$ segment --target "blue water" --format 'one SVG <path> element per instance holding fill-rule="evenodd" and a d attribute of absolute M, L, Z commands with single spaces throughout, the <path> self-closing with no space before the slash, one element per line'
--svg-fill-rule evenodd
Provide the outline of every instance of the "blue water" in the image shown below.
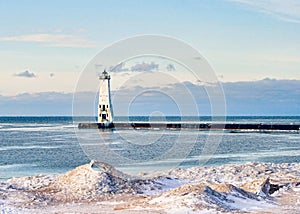
<path fill-rule="evenodd" d="M 76 125 L 77 121 L 94 121 L 94 118 L 75 118 L 75 125 L 72 117 L 0 117 L 0 179 L 7 179 L 13 177 L 51 173 L 62 173 L 75 167 L 89 162 L 91 158 L 98 159 L 114 164 L 122 170 L 130 172 L 164 169 L 175 166 L 188 167 L 203 164 L 201 157 L 205 159 L 205 165 L 216 165 L 232 163 L 242 163 L 252 161 L 272 162 L 276 163 L 287 162 L 300 162 L 300 134 L 292 132 L 284 133 L 234 133 L 218 131 L 213 132 L 157 130 L 152 131 L 146 130 L 135 131 L 131 130 L 121 130 L 102 132 L 95 130 L 78 130 Z M 227 122 L 300 124 L 300 116 L 295 117 L 226 117 Z M 200 119 L 194 117 L 170 117 L 164 118 L 130 117 L 129 121 L 147 121 L 151 120 L 178 121 L 195 121 Z M 221 139 L 218 145 L 206 143 L 208 139 Z M 201 121 L 210 121 L 211 117 L 200 117 Z M 207 155 L 202 152 L 208 150 L 214 148 L 211 154 Z M 115 120 L 123 121 L 129 118 L 120 117 Z"/>

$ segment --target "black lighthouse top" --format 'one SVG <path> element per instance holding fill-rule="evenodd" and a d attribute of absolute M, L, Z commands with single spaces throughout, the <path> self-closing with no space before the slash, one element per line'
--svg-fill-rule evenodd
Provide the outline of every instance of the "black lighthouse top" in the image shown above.
<path fill-rule="evenodd" d="M 110 76 L 106 71 L 105 69 L 99 77 L 99 79 L 103 79 L 101 80 L 106 79 L 110 79 Z"/>

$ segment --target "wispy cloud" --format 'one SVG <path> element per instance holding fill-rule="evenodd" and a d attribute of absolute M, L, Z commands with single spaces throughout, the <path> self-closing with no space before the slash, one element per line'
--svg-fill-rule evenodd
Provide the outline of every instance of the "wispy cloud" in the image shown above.
<path fill-rule="evenodd" d="M 15 76 L 20 77 L 33 78 L 37 76 L 32 72 L 30 72 L 27 70 L 23 71 L 25 72 L 21 72 L 14 75 Z"/>
<path fill-rule="evenodd" d="M 300 23 L 300 1 L 298 0 L 247 0 L 229 0 L 227 1 L 235 2 L 247 5 L 260 12 L 266 13 L 271 15 L 283 21 L 296 23 Z"/>
<path fill-rule="evenodd" d="M 11 36 L 9 37 L 0 37 L 0 41 L 15 42 L 34 42 L 43 44 L 47 46 L 62 47 L 76 47 L 80 48 L 93 47 L 95 46 L 95 42 L 88 40 L 87 39 L 77 35 L 65 34 L 32 34 L 30 35 Z"/>

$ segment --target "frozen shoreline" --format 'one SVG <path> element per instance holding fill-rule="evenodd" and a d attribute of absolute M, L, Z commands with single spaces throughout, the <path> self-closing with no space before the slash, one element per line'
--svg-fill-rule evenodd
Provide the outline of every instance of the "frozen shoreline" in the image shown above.
<path fill-rule="evenodd" d="M 102 162 L 93 161 L 89 164 L 80 166 L 64 174 L 58 175 L 42 175 L 10 179 L 0 184 L 0 213 L 48 213 L 81 212 L 110 213 L 188 213 L 239 212 L 251 212 L 260 213 L 277 211 L 295 212 L 300 211 L 300 163 L 284 163 L 280 164 L 264 163 L 252 163 L 205 167 L 200 166 L 186 169 L 177 168 L 168 171 L 158 172 L 138 176 L 129 176 Z"/>

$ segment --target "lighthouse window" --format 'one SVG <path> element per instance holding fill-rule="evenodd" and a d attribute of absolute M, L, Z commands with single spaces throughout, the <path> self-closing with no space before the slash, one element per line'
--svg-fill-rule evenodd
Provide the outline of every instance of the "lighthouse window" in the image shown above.
<path fill-rule="evenodd" d="M 103 111 L 105 111 L 105 105 L 103 105 Z"/>

